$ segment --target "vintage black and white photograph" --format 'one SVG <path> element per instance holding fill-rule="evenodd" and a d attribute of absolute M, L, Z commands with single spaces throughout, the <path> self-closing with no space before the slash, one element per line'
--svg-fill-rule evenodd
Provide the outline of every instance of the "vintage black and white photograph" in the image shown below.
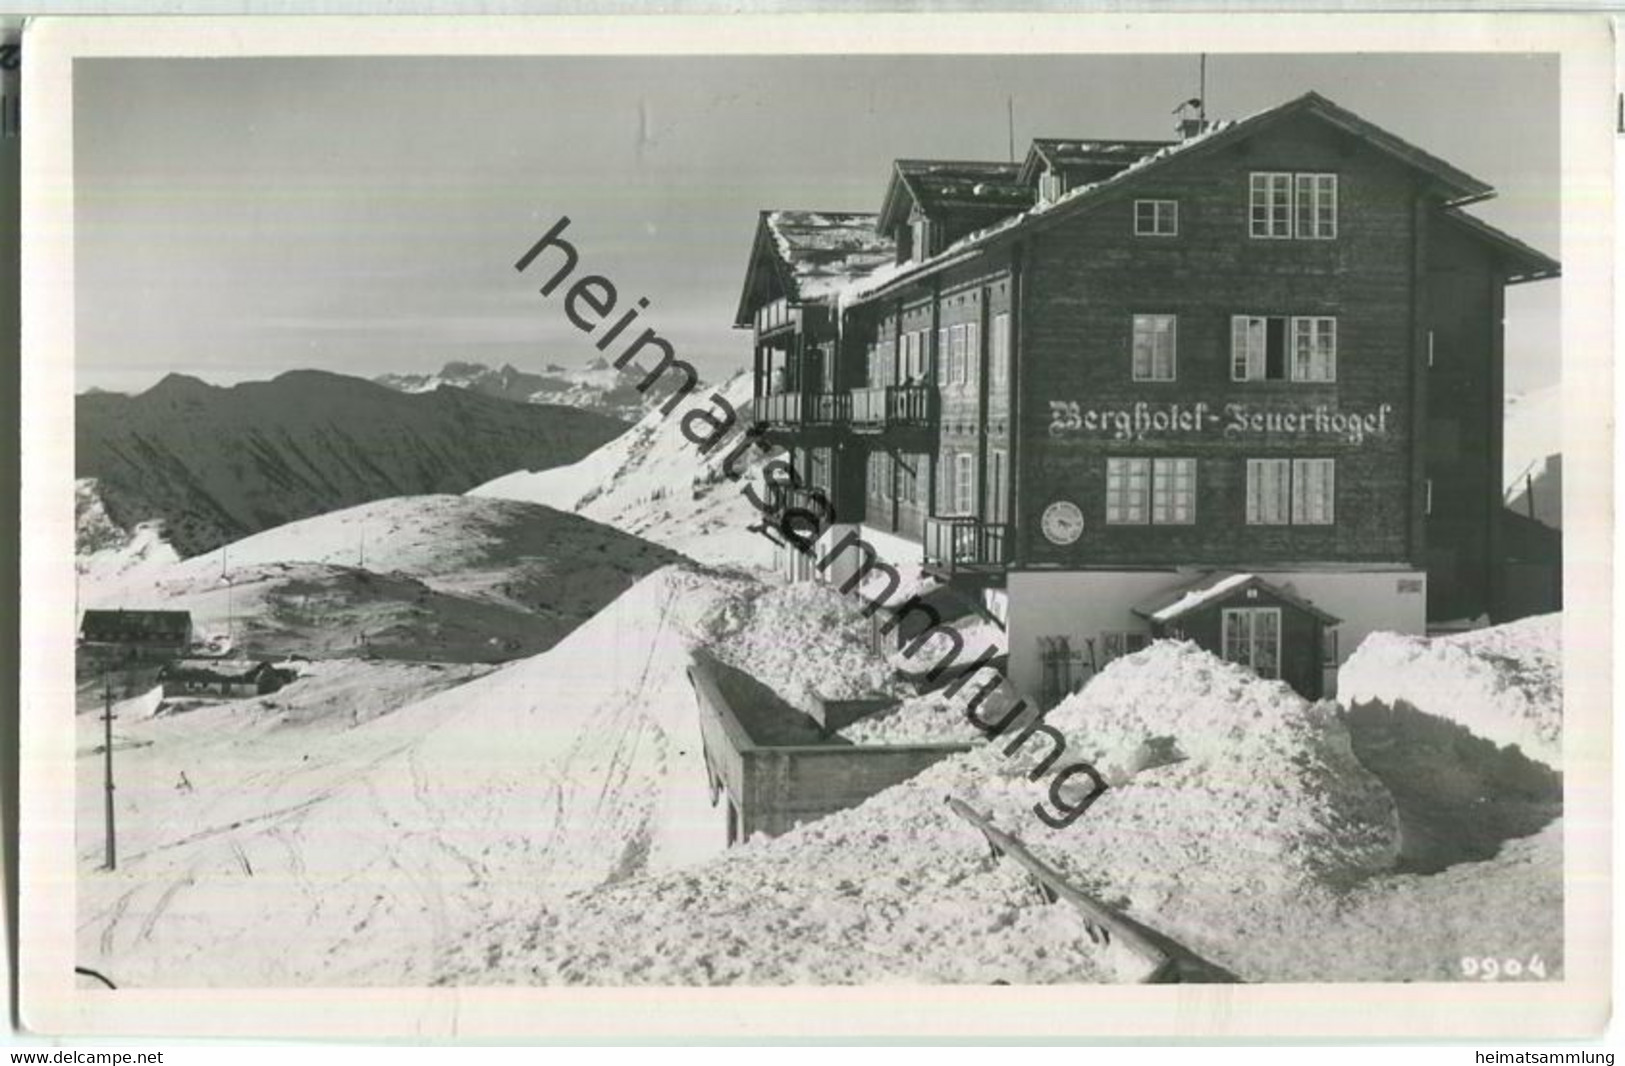
<path fill-rule="evenodd" d="M 71 372 L 73 689 L 25 709 L 71 721 L 71 960 L 79 995 L 174 989 L 1274 984 L 1563 985 L 1572 972 L 1564 851 L 1578 846 L 1564 787 L 1572 743 L 1564 577 L 1609 572 L 1564 546 L 1577 513 L 1575 442 L 1606 463 L 1608 423 L 1575 417 L 1572 374 L 1610 357 L 1565 350 L 1563 64 L 1549 49 L 1250 51 L 1234 32 L 1220 44 L 1085 52 L 838 49 L 810 54 L 80 54 L 71 61 L 71 349 L 47 353 Z"/>

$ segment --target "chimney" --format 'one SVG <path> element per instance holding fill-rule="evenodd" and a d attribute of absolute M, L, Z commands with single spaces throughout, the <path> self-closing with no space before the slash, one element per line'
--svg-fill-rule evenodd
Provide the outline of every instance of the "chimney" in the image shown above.
<path fill-rule="evenodd" d="M 1184 101 L 1172 112 L 1179 117 L 1176 129 L 1181 140 L 1186 140 L 1203 133 L 1209 128 L 1205 116 L 1205 107 L 1202 98 L 1196 97 Z"/>

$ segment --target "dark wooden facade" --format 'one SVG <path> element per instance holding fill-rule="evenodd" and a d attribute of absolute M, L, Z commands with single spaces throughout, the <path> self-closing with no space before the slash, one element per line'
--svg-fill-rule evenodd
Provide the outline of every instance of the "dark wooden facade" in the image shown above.
<path fill-rule="evenodd" d="M 919 541 L 927 559 L 946 572 L 996 582 L 1009 569 L 1389 567 L 1427 569 L 1430 618 L 1496 613 L 1500 597 L 1501 321 L 1503 285 L 1557 274 L 1555 262 L 1459 212 L 1457 205 L 1493 194 L 1489 187 L 1313 94 L 1182 143 L 1142 142 L 1144 157 L 1101 142 L 1040 141 L 1020 171 L 1000 167 L 975 184 L 953 183 L 959 163 L 899 165 L 877 224 L 904 265 L 891 281 L 850 284 L 826 321 L 809 318 L 787 352 L 817 350 L 818 364 L 799 373 L 851 398 L 828 418 L 774 419 L 806 468 L 849 488 L 838 517 Z M 1234 316 L 1333 321 L 1336 371 L 1330 380 L 1234 380 Z M 1107 521 L 1108 465 L 1113 458 L 1193 460 L 1194 518 L 1176 523 Z M 1251 232 L 1254 174 L 1335 175 L 1335 234 L 1317 239 L 1267 238 Z M 1331 521 L 1262 523 L 1248 519 L 1249 460 L 1331 460 Z M 1133 361 L 1135 316 L 1172 316 L 1174 369 L 1164 380 L 1137 379 Z M 1043 514 L 1057 502 L 1076 506 L 1083 527 L 1069 544 L 1043 534 Z M 1140 201 L 1177 203 L 1177 226 L 1171 234 L 1138 232 Z M 939 180 L 951 195 L 929 192 L 922 174 Z"/>

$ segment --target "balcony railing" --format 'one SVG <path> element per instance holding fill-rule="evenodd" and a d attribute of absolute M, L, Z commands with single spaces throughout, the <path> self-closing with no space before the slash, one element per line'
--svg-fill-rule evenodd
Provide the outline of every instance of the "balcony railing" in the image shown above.
<path fill-rule="evenodd" d="M 855 429 L 880 429 L 898 427 L 925 427 L 931 425 L 937 417 L 937 389 L 929 385 L 871 387 L 851 391 L 851 423 Z"/>
<path fill-rule="evenodd" d="M 758 335 L 766 334 L 787 326 L 800 326 L 802 309 L 783 297 L 759 308 L 755 313 L 755 327 Z"/>
<path fill-rule="evenodd" d="M 927 561 L 949 570 L 989 570 L 1002 568 L 1008 561 L 1008 525 L 1001 523 L 989 523 L 970 516 L 933 516 L 926 519 L 924 530 L 924 555 Z"/>
<path fill-rule="evenodd" d="M 755 397 L 754 416 L 756 421 L 783 426 L 823 426 L 844 425 L 849 420 L 852 407 L 850 394 L 844 393 L 820 393 L 784 392 Z"/>

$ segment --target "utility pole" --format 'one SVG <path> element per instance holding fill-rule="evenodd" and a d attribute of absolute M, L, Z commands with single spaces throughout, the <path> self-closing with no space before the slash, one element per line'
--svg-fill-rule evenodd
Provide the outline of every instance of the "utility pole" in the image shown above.
<path fill-rule="evenodd" d="M 105 794 L 106 870 L 116 870 L 116 848 L 114 798 L 112 714 L 112 696 L 110 670 L 104 669 L 104 772 Z"/>

